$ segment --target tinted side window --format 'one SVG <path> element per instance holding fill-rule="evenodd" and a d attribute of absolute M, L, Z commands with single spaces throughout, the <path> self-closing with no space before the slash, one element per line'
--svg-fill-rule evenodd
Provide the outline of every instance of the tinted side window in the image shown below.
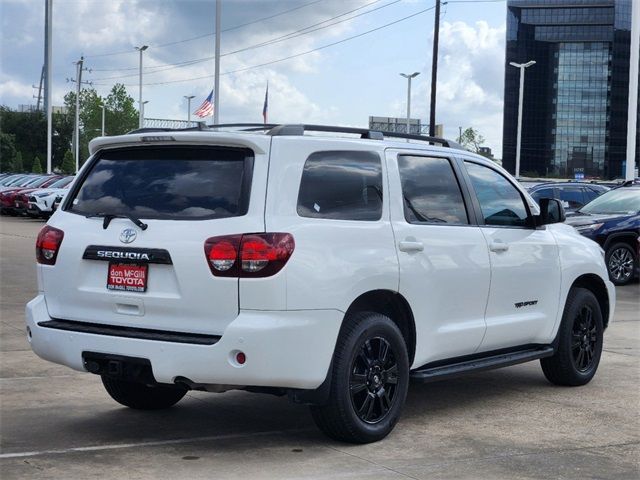
<path fill-rule="evenodd" d="M 583 189 L 580 187 L 564 187 L 560 189 L 560 198 L 566 208 L 578 208 L 584 205 L 583 193 Z"/>
<path fill-rule="evenodd" d="M 469 162 L 465 162 L 466 167 L 469 174 L 485 220 L 485 224 L 490 225 L 523 227 L 527 225 L 527 210 L 519 192 L 507 179 L 493 169 L 477 164 Z"/>
<path fill-rule="evenodd" d="M 398 160 L 404 203 L 405 220 L 410 223 L 441 223 L 468 224 L 468 218 L 460 188 L 449 160 L 442 158 L 436 158 L 412 156 L 400 156 Z"/>
<path fill-rule="evenodd" d="M 555 198 L 554 192 L 554 188 L 543 188 L 538 190 L 537 190 L 531 194 L 532 198 L 538 203 L 540 199 L 545 198 Z"/>
<path fill-rule="evenodd" d="M 300 216 L 315 218 L 374 221 L 380 219 L 382 214 L 382 176 L 380 156 L 373 152 L 351 151 L 327 151 L 316 152 L 309 156 L 304 166 L 298 197 L 297 211 Z"/>

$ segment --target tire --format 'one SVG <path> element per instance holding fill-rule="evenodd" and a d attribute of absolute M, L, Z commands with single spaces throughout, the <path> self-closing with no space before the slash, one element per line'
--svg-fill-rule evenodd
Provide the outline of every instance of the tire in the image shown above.
<path fill-rule="evenodd" d="M 114 400 L 123 405 L 134 409 L 149 410 L 165 409 L 171 407 L 184 397 L 187 391 L 185 388 L 170 386 L 151 386 L 141 383 L 126 381 L 102 375 L 102 382 L 106 390 Z"/>
<path fill-rule="evenodd" d="M 625 285 L 629 283 L 634 279 L 634 275 L 637 268 L 638 259 L 634 250 L 628 243 L 620 242 L 608 247 L 605 258 L 607 269 L 611 282 L 619 286 Z"/>
<path fill-rule="evenodd" d="M 406 344 L 398 327 L 386 316 L 371 312 L 360 312 L 346 319 L 337 341 L 334 356 L 329 399 L 327 405 L 311 407 L 311 413 L 316 424 L 325 434 L 334 439 L 352 443 L 368 443 L 380 440 L 391 432 L 398 420 L 406 399 L 409 382 L 409 364 Z"/>
<path fill-rule="evenodd" d="M 603 322 L 600 306 L 594 294 L 589 290 L 582 288 L 572 288 L 569 293 L 565 307 L 558 335 L 558 343 L 556 352 L 553 356 L 541 359 L 541 364 L 545 377 L 553 384 L 565 386 L 580 386 L 589 383 L 597 371 L 601 355 L 603 343 Z"/>

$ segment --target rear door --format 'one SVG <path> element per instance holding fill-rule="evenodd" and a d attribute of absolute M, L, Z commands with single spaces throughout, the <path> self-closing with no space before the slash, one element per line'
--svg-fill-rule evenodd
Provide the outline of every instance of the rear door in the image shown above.
<path fill-rule="evenodd" d="M 204 251 L 205 240 L 212 236 L 264 231 L 264 203 L 268 154 L 268 138 L 263 145 L 209 146 L 165 144 L 111 149 L 98 152 L 78 180 L 63 207 L 50 221 L 51 225 L 64 231 L 64 237 L 55 266 L 40 266 L 49 314 L 53 318 L 174 331 L 219 334 L 238 315 L 238 279 L 212 276 Z M 126 215 L 133 216 L 147 225 L 146 230 L 135 224 Z M 104 214 L 119 215 L 109 221 Z"/>

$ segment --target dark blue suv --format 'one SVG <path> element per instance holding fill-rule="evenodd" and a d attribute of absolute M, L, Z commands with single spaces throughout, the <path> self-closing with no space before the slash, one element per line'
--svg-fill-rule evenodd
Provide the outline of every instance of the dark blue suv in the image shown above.
<path fill-rule="evenodd" d="M 611 281 L 617 285 L 624 285 L 630 283 L 638 273 L 638 239 L 640 235 L 640 184 L 627 184 L 609 191 L 600 196 L 572 214 L 568 214 L 566 222 L 574 227 L 583 235 L 599 243 L 605 252 L 605 259 Z"/>
<path fill-rule="evenodd" d="M 528 188 L 529 192 L 538 203 L 541 198 L 554 198 L 562 201 L 565 212 L 572 212 L 579 209 L 600 195 L 608 191 L 608 187 L 596 184 L 583 182 L 549 182 L 534 185 Z"/>

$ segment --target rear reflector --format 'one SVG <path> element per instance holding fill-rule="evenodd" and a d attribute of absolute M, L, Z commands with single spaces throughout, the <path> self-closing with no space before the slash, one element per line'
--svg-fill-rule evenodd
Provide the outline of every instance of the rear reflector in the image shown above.
<path fill-rule="evenodd" d="M 57 255 L 64 236 L 64 232 L 56 228 L 46 225 L 41 230 L 38 235 L 36 243 L 36 258 L 38 263 L 48 265 L 54 265 L 56 261 Z"/>
<path fill-rule="evenodd" d="M 287 233 L 259 233 L 255 234 L 219 236 L 207 239 L 205 243 L 205 254 L 212 273 L 217 276 L 250 278 L 259 277 L 265 277 L 273 275 L 282 269 L 290 257 L 295 247 L 293 236 Z"/>

